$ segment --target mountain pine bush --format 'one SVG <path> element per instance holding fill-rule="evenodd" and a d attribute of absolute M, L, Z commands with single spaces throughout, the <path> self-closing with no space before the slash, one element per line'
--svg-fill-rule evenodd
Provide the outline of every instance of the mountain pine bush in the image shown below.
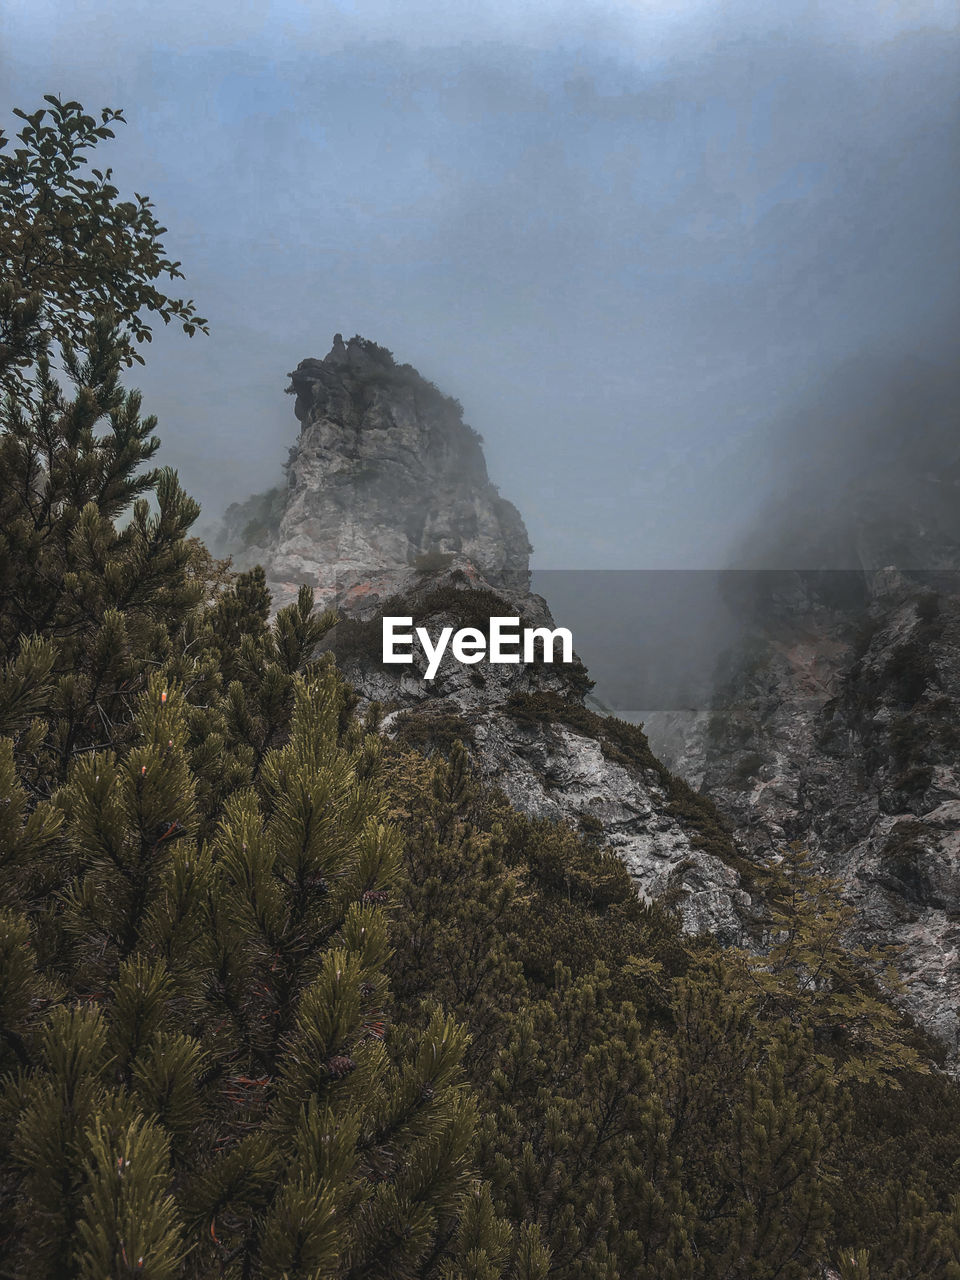
<path fill-rule="evenodd" d="M 196 511 L 170 473 L 141 471 L 156 447 L 135 399 L 119 391 L 112 330 L 96 326 L 86 360 L 72 359 L 77 395 L 65 399 L 42 364 L 36 407 L 8 398 L 0 447 L 10 462 L 5 487 L 2 712 L 0 850 L 4 869 L 0 983 L 2 1274 L 19 1277 L 202 1276 L 453 1276 L 463 1238 L 463 1275 L 489 1268 L 485 1240 L 504 1275 L 517 1255 L 518 1278 L 541 1275 L 544 1256 L 533 1231 L 519 1234 L 481 1210 L 470 1158 L 476 1105 L 460 1074 L 466 1033 L 435 1002 L 415 1028 L 392 1026 L 387 1012 L 388 900 L 399 863 L 399 835 L 383 821 L 376 740 L 349 725 L 350 698 L 330 665 L 309 660 L 330 619 L 315 616 L 307 594 L 269 625 L 262 573 L 245 574 L 207 603 L 202 558 L 186 536 Z"/>
<path fill-rule="evenodd" d="M 562 827 L 522 817 L 474 780 L 462 746 L 426 761 L 397 741 L 386 755 L 392 817 L 407 833 L 390 972 L 402 1018 L 427 994 L 438 995 L 472 1034 L 463 1062 L 482 1104 L 477 1156 L 497 1210 L 517 1226 L 535 1225 L 551 1251 L 549 1276 L 571 1280 L 685 1278 L 692 1280 L 819 1280 L 826 1262 L 873 1280 L 954 1280 L 958 1259 L 955 1240 L 960 1144 L 960 1096 L 953 1082 L 930 1070 L 928 1052 L 887 1006 L 873 1019 L 877 991 L 864 958 L 844 949 L 836 925 L 845 912 L 831 884 L 812 874 L 799 850 L 762 874 L 768 886 L 768 952 L 755 958 L 721 950 L 712 940 L 684 938 L 668 910 L 639 902 L 623 866 L 594 842 Z M 818 954 L 830 981 L 809 983 L 806 965 Z M 835 1014 L 853 1021 L 838 1037 Z"/>

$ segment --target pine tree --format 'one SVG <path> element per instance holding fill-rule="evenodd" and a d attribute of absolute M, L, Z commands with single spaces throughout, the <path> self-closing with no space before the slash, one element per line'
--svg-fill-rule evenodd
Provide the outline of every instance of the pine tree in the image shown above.
<path fill-rule="evenodd" d="M 257 783 L 229 796 L 210 843 L 198 846 L 197 790 L 189 762 L 188 705 L 183 693 L 154 675 L 137 703 L 132 746 L 78 758 L 54 804 L 63 821 L 58 856 L 73 869 L 67 890 L 48 906 L 39 934 L 22 915 L 3 917 L 5 951 L 20 958 L 27 938 L 52 957 L 49 979 L 24 959 L 5 971 L 0 993 L 5 1049 L 18 1071 L 3 1090 L 4 1220 L 11 1224 L 5 1274 L 18 1277 L 159 1276 L 417 1277 L 455 1266 L 458 1248 L 476 1251 L 476 1232 L 461 1231 L 461 1206 L 470 1204 L 475 1105 L 460 1075 L 465 1032 L 436 1007 L 419 1028 L 389 1027 L 386 964 L 390 947 L 383 904 L 397 874 L 397 836 L 384 822 L 374 771 L 376 743 L 341 744 L 342 686 L 328 663 L 310 681 L 296 676 L 289 741 L 265 754 Z M 491 1235 L 527 1260 L 518 1276 L 542 1275 L 542 1252 L 535 1239 L 496 1222 Z"/>
<path fill-rule="evenodd" d="M 199 510 L 169 470 L 142 470 L 158 450 L 154 418 L 140 418 L 140 396 L 124 392 L 119 383 L 120 345 L 114 328 L 98 321 L 90 330 L 87 353 L 81 357 L 67 347 L 64 360 L 75 390 L 72 400 L 64 395 L 44 354 L 36 370 L 37 403 L 7 397 L 0 414 L 0 611 L 0 663 L 5 664 L 0 706 L 29 712 L 48 721 L 42 743 L 28 741 L 33 787 L 47 793 L 65 779 L 72 757 L 93 747 L 116 746 L 131 720 L 133 701 L 151 669 L 166 660 L 185 616 L 198 605 L 203 591 L 192 570 L 194 553 L 186 535 Z M 149 494 L 157 506 L 151 514 Z"/>
<path fill-rule="evenodd" d="M 491 1181 L 496 1206 L 521 1231 L 535 1229 L 551 1255 L 551 1277 L 691 1277 L 697 1274 L 686 1230 L 694 1212 L 682 1190 L 678 1164 L 666 1146 L 667 1123 L 653 1081 L 654 1047 L 629 996 L 647 1008 L 647 983 L 658 980 L 661 965 L 627 957 L 644 946 L 639 921 L 647 919 L 619 863 L 560 827 L 521 820 L 481 792 L 461 744 L 454 744 L 448 760 L 403 754 L 392 758 L 394 811 L 407 830 L 394 984 L 403 1008 L 426 992 L 439 993 L 473 1032 L 466 1065 L 484 1101 L 479 1153 L 482 1170 Z M 626 918 L 606 920 L 611 954 L 624 947 L 617 976 L 596 965 L 590 949 L 576 957 L 583 970 L 577 978 L 554 962 L 542 993 L 534 992 L 542 948 L 563 937 L 575 954 L 589 936 L 583 924 L 618 900 L 617 883 Z M 564 904 L 566 917 L 543 936 L 545 920 L 554 901 Z M 566 856 L 566 875 L 556 874 Z"/>
<path fill-rule="evenodd" d="M 434 1000 L 405 1023 L 391 1018 L 387 904 L 397 872 L 398 835 L 383 819 L 377 740 L 351 720 L 355 699 L 315 651 L 333 617 L 316 615 L 309 589 L 271 623 L 263 571 L 233 576 L 187 535 L 198 511 L 170 471 L 150 468 L 159 444 L 135 394 L 120 387 L 120 367 L 137 358 L 131 341 L 150 339 L 143 310 L 202 329 L 192 304 L 165 297 L 152 282 L 180 266 L 165 258 L 149 199 L 119 202 L 108 171 L 83 175 L 84 151 L 111 135 L 112 111 L 98 124 L 77 105 L 47 98 L 51 110 L 25 117 L 18 150 L 0 158 L 0 245 L 8 277 L 0 296 L 0 377 L 6 390 L 0 429 L 0 864 L 5 874 L 0 912 L 0 1203 L 2 1274 L 9 1277 L 350 1277 L 479 1276 L 542 1280 L 548 1259 L 534 1229 L 517 1232 L 493 1214 L 470 1161 L 477 1107 L 460 1071 L 467 1034 Z M 65 393 L 53 371 L 54 345 L 72 389 Z"/>
<path fill-rule="evenodd" d="M 688 1234 L 695 1215 L 680 1182 L 680 1166 L 668 1148 L 669 1124 L 654 1077 L 655 1047 L 646 1039 L 632 1004 L 614 1002 L 609 975 L 602 966 L 576 982 L 559 966 L 554 994 L 522 1014 L 492 1076 L 490 1094 L 494 1108 L 484 1124 L 481 1155 L 511 1219 L 537 1223 L 552 1254 L 551 1275 L 578 1280 L 596 1280 L 609 1276 L 630 1276 L 640 1280 L 687 1280 L 699 1274 Z"/>
<path fill-rule="evenodd" d="M 843 1252 L 837 1261 L 842 1280 L 910 1280 L 921 1275 L 926 1280 L 958 1280 L 960 1276 L 960 1197 L 954 1195 L 943 1212 L 934 1210 L 919 1192 L 892 1181 L 882 1189 L 873 1207 L 880 1216 L 874 1219 L 873 1226 L 880 1225 L 880 1237 L 871 1246 Z"/>
<path fill-rule="evenodd" d="M 427 762 L 411 754 L 403 760 L 402 808 L 394 812 L 404 818 L 409 832 L 405 848 L 405 872 L 399 890 L 400 907 L 393 927 L 397 961 L 392 967 L 392 986 L 403 1006 L 413 1008 L 425 997 L 441 1001 L 459 1017 L 469 1017 L 476 1071 L 493 1066 L 493 1045 L 503 1034 L 515 1003 L 510 996 L 521 984 L 512 931 L 511 909 L 518 887 L 505 862 L 503 830 L 480 831 L 475 824 L 473 810 L 478 792 L 462 742 L 454 743 L 449 761 L 439 756 Z"/>
<path fill-rule="evenodd" d="M 822 1254 L 829 1215 L 829 1188 L 836 1173 L 831 1153 L 836 1140 L 837 1112 L 831 1079 L 814 1057 L 809 1038 L 782 1023 L 762 1029 L 740 998 L 725 965 L 715 961 L 698 967 L 675 984 L 676 1035 L 666 1105 L 672 1123 L 671 1146 L 681 1158 L 685 1185 L 699 1212 L 694 1238 L 699 1252 L 707 1259 L 706 1275 L 724 1280 L 748 1276 L 753 1280 L 806 1280 Z"/>
<path fill-rule="evenodd" d="M 388 750 L 392 813 L 407 833 L 399 896 L 402 940 L 391 963 L 403 1017 L 422 996 L 438 992 L 472 1031 L 464 1067 L 481 1096 L 480 1168 L 491 1184 L 495 1208 L 517 1226 L 536 1225 L 552 1254 L 551 1275 L 686 1275 L 712 1280 L 813 1275 L 822 1262 L 868 1246 L 876 1269 L 915 1255 L 929 1268 L 942 1266 L 931 1242 L 948 1238 L 957 1146 L 949 1128 L 958 1100 L 951 1082 L 900 1067 L 904 1098 L 881 1086 L 891 1061 L 884 1046 L 861 1038 L 858 1050 L 870 1063 L 876 1047 L 876 1084 L 842 1072 L 817 1035 L 817 1000 L 785 977 L 784 999 L 761 1000 L 747 958 L 704 939 L 684 939 L 667 912 L 639 904 L 624 873 L 597 845 L 562 827 L 522 818 L 477 784 L 459 747 L 429 761 L 395 746 Z M 799 871 L 796 900 L 820 902 L 827 938 L 833 934 L 826 896 Z M 856 973 L 866 993 L 880 999 L 838 937 L 834 961 Z M 925 1207 L 920 1215 L 889 1196 L 896 1183 L 908 1184 Z M 608 1116 L 616 1139 L 595 1142 Z M 925 1127 L 905 1142 L 906 1134 L 922 1114 Z"/>

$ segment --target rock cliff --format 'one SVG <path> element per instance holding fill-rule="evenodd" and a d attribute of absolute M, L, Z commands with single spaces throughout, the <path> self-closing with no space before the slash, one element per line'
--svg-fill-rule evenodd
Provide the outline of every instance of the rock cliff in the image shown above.
<path fill-rule="evenodd" d="M 382 615 L 404 613 L 435 633 L 442 625 L 485 627 L 493 614 L 518 615 L 527 626 L 554 626 L 548 603 L 529 590 L 529 539 L 520 515 L 489 481 L 479 436 L 464 423 L 460 405 L 375 343 L 337 337 L 324 360 L 305 359 L 290 376 L 300 433 L 286 466 L 286 484 L 228 509 L 221 544 L 241 566 L 263 563 L 278 607 L 305 582 L 342 617 L 326 641 L 362 702 L 383 707 L 382 730 L 426 749 L 463 739 L 483 776 L 527 814 L 567 823 L 621 856 L 642 895 L 674 903 L 688 931 L 710 930 L 728 942 L 749 942 L 754 905 L 750 893 L 754 860 L 796 839 L 807 844 L 858 910 L 858 941 L 897 947 L 908 1011 L 960 1061 L 960 668 L 960 469 L 946 415 L 920 451 L 905 440 L 891 458 L 876 448 L 850 454 L 878 459 L 855 505 L 838 477 L 804 476 L 804 493 L 820 494 L 820 516 L 798 506 L 795 525 L 766 532 L 768 558 L 844 564 L 846 572 L 809 571 L 760 576 L 758 598 L 732 606 L 751 618 L 739 651 L 709 710 L 684 717 L 659 716 L 655 740 L 670 769 L 652 753 L 642 730 L 591 710 L 588 675 L 581 665 L 463 666 L 446 656 L 434 680 L 425 680 L 424 663 L 386 668 L 380 660 Z"/>
<path fill-rule="evenodd" d="M 738 554 L 730 589 L 747 588 L 731 609 L 745 625 L 737 656 L 717 685 L 711 709 L 688 717 L 662 717 L 653 734 L 659 749 L 692 785 L 713 798 L 736 830 L 736 845 L 745 858 L 799 839 L 839 881 L 857 913 L 859 941 L 899 948 L 895 963 L 906 984 L 906 1008 L 946 1047 L 954 1071 L 960 1067 L 960 453 L 956 422 L 960 388 L 957 367 L 910 360 L 884 364 L 861 358 L 812 390 L 783 447 L 783 485 Z"/>

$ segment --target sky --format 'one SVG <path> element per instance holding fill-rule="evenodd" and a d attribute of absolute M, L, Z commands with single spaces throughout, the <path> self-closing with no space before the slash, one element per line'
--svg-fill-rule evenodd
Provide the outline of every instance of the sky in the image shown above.
<path fill-rule="evenodd" d="M 0 10 L 0 120 L 15 106 L 34 110 L 45 92 L 124 110 L 128 123 L 103 153 L 122 192 L 149 192 L 211 337 L 160 331 L 134 379 L 159 422 L 163 461 L 175 466 L 212 525 L 226 504 L 275 483 L 297 432 L 285 376 L 301 359 L 325 355 L 335 331 L 375 339 L 458 399 L 484 440 L 490 475 L 526 518 L 539 568 L 712 568 L 724 565 L 777 501 L 803 502 L 790 483 L 807 446 L 807 422 L 846 368 L 870 369 L 870 403 L 883 403 L 885 370 L 926 362 L 943 371 L 955 360 L 960 306 L 960 6 L 940 0 L 677 0 L 528 0 L 510 4 L 455 0 L 205 0 L 201 3 L 7 0 Z M 840 426 L 811 433 L 823 475 Z M 858 438 L 838 452 L 855 474 Z"/>

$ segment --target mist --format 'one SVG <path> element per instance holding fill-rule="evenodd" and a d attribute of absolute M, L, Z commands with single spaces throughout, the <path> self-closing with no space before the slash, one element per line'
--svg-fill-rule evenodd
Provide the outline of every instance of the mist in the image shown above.
<path fill-rule="evenodd" d="M 958 16 L 954 4 L 785 3 L 469 6 L 297 4 L 127 5 L 16 0 L 0 17 L 0 60 L 6 105 L 34 109 L 45 92 L 125 109 L 129 123 L 105 153 L 123 192 L 149 192 L 212 336 L 160 332 L 131 378 L 158 419 L 163 452 L 214 524 L 227 504 L 274 484 L 297 432 L 285 376 L 302 358 L 324 354 L 335 331 L 372 337 L 463 402 L 468 421 L 483 434 L 490 474 L 527 520 L 538 569 L 691 569 L 782 564 L 799 555 L 847 568 L 848 542 L 798 549 L 797 530 L 858 483 L 868 457 L 922 458 L 929 472 L 954 445 L 944 423 L 955 420 L 958 277 Z M 912 412 L 930 386 L 935 407 Z"/>

